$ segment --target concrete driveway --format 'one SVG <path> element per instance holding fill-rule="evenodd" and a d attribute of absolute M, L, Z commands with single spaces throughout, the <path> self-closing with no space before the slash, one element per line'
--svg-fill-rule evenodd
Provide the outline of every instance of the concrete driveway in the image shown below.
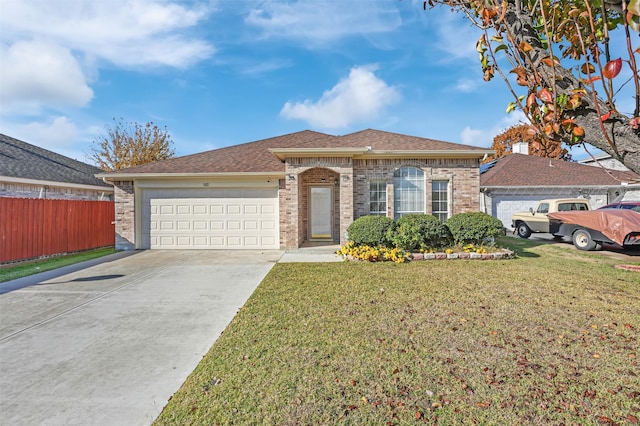
<path fill-rule="evenodd" d="M 624 249 L 621 247 L 614 244 L 605 244 L 602 249 L 588 252 L 589 253 L 611 258 L 618 261 L 631 262 L 636 262 L 640 261 L 640 249 L 636 248 L 628 248 Z M 531 235 L 530 240 L 547 244 L 555 244 L 575 250 L 578 250 L 573 244 L 570 237 L 564 237 L 560 239 L 555 239 L 553 235 L 548 233 L 535 233 Z M 507 235 L 515 238 L 519 238 L 508 231 Z"/>
<path fill-rule="evenodd" d="M 178 389 L 281 255 L 282 251 L 230 252 L 191 251 L 145 251 L 117 256 L 105 262 L 45 281 L 0 284 L 0 330 L 0 425 L 148 425 L 157 417 L 168 400 Z"/>

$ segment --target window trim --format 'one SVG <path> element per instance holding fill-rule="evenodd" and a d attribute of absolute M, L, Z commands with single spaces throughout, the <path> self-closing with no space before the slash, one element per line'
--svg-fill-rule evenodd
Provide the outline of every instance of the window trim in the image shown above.
<path fill-rule="evenodd" d="M 431 180 L 431 214 L 437 217 L 444 222 L 451 217 L 451 179 L 447 178 L 435 178 Z M 434 204 L 436 202 L 441 205 L 442 201 L 441 200 L 435 201 L 434 193 L 444 193 L 446 196 L 446 210 L 433 210 Z M 434 191 L 434 184 L 445 183 L 447 188 L 443 191 Z M 443 214 L 447 217 L 443 220 L 439 215 Z"/>
<path fill-rule="evenodd" d="M 393 174 L 394 189 L 393 194 L 394 203 L 393 210 L 393 216 L 395 220 L 407 214 L 420 213 L 425 213 L 427 200 L 426 193 L 426 173 L 422 168 L 414 166 L 402 166 L 395 170 Z M 410 193 L 417 194 L 422 199 L 414 202 L 422 205 L 419 210 L 412 210 L 400 211 L 398 206 L 402 205 L 401 194 L 401 185 L 398 184 L 400 180 L 405 180 L 411 182 L 418 183 L 421 187 L 421 191 L 417 190 L 411 191 L 405 191 L 406 194 Z M 405 177 L 401 176 L 402 170 L 412 170 L 417 171 L 415 179 L 408 179 Z"/>
<path fill-rule="evenodd" d="M 369 181 L 369 215 L 373 215 L 386 216 L 388 211 L 387 186 L 386 180 L 378 179 L 374 179 Z M 376 185 L 376 193 L 383 194 L 382 201 L 373 201 L 371 196 L 373 192 L 372 185 Z M 372 205 L 374 202 L 383 204 L 385 210 L 378 210 L 376 211 L 372 210 Z"/>

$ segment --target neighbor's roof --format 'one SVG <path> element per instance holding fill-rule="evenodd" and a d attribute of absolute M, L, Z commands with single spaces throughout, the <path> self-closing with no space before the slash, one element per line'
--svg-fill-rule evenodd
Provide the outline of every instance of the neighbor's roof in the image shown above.
<path fill-rule="evenodd" d="M 94 175 L 103 171 L 96 167 L 64 156 L 0 133 L 0 180 L 4 177 L 14 180 L 21 180 L 55 182 L 70 184 L 96 186 L 111 188 L 112 186 L 95 177 Z"/>
<path fill-rule="evenodd" d="M 479 158 L 493 152 L 487 149 L 370 129 L 342 136 L 335 136 L 308 130 L 191 155 L 169 159 L 103 174 L 107 178 L 132 175 L 150 175 L 174 173 L 179 174 L 218 173 L 284 173 L 285 165 L 278 157 L 290 155 L 295 156 L 296 152 L 309 155 L 346 155 L 358 152 L 370 155 L 388 155 L 393 152 L 412 154 L 419 152 L 423 155 L 449 153 L 451 157 L 471 154 Z"/>
<path fill-rule="evenodd" d="M 497 160 L 493 166 L 485 169 L 480 178 L 480 187 L 521 187 L 576 186 L 580 187 L 591 186 L 619 186 L 622 182 L 631 183 L 640 183 L 640 176 L 632 172 L 627 171 L 605 170 L 600 167 L 596 167 L 573 162 L 521 154 L 510 154 Z"/>

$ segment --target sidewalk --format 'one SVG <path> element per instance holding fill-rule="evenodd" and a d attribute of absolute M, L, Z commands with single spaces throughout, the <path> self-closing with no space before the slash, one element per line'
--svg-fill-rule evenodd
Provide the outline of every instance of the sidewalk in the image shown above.
<path fill-rule="evenodd" d="M 335 254 L 340 247 L 340 244 L 334 244 L 328 245 L 321 243 L 307 243 L 302 247 L 295 249 L 287 249 L 278 262 L 281 263 L 308 262 L 342 262 L 343 258 Z"/>

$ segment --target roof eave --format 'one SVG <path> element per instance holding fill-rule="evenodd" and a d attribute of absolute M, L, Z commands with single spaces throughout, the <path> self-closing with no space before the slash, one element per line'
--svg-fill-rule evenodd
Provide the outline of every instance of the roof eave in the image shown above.
<path fill-rule="evenodd" d="M 285 160 L 292 157 L 351 157 L 364 154 L 371 149 L 368 147 L 362 147 L 358 148 L 270 148 L 269 151 L 281 161 Z"/>
<path fill-rule="evenodd" d="M 153 173 L 117 173 L 119 172 L 102 173 L 95 175 L 95 176 L 104 180 L 104 181 L 127 180 L 146 179 L 169 178 L 175 179 L 184 178 L 217 178 L 240 177 L 267 177 L 280 178 L 285 176 L 284 171 L 278 172 L 273 171 L 271 172 L 223 172 L 191 173 L 177 173 L 173 172 Z"/>
<path fill-rule="evenodd" d="M 281 161 L 294 157 L 352 157 L 357 159 L 376 158 L 484 158 L 487 156 L 495 154 L 494 150 L 479 149 L 477 150 L 452 150 L 448 149 L 438 150 L 374 150 L 369 147 L 356 147 L 352 148 L 273 148 L 268 150 L 273 154 Z"/>
<path fill-rule="evenodd" d="M 371 150 L 366 152 L 356 158 L 372 158 L 376 157 L 393 158 L 477 158 L 481 159 L 496 153 L 492 150 L 444 150 Z"/>
<path fill-rule="evenodd" d="M 513 189 L 524 188 L 522 189 L 540 188 L 545 189 L 550 188 L 568 188 L 572 187 L 587 188 L 593 189 L 594 188 L 608 188 L 631 187 L 640 187 L 640 183 L 632 183 L 622 182 L 616 185 L 614 184 L 609 185 L 605 184 L 597 185 L 583 185 L 579 184 L 573 185 L 569 184 L 547 185 L 484 185 L 480 184 L 481 189 Z"/>
<path fill-rule="evenodd" d="M 113 192 L 113 186 L 105 186 L 85 184 L 44 180 L 22 178 L 6 176 L 0 176 L 0 181 L 23 184 L 39 186 L 60 187 L 80 189 Z"/>

